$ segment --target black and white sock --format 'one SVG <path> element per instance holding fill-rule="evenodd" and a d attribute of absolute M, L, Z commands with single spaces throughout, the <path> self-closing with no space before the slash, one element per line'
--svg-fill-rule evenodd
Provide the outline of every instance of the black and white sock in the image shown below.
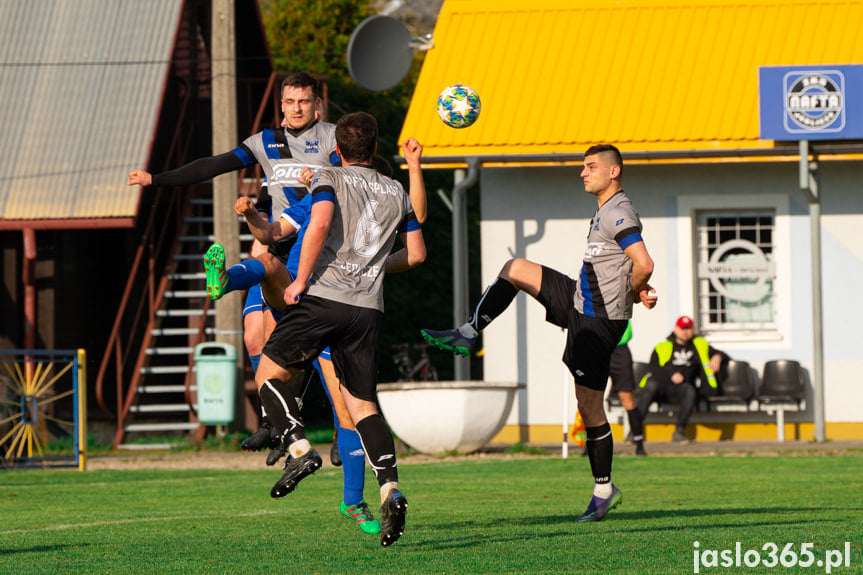
<path fill-rule="evenodd" d="M 298 457 L 308 452 L 311 447 L 305 436 L 304 426 L 300 414 L 300 408 L 293 394 L 289 388 L 282 380 L 274 378 L 265 381 L 259 391 L 259 396 L 262 404 L 272 425 L 289 449 L 292 456 Z"/>
<path fill-rule="evenodd" d="M 481 331 L 507 308 L 518 293 L 519 290 L 510 282 L 502 278 L 498 277 L 494 282 L 487 287 L 476 307 L 472 318 L 467 324 L 478 332 Z"/>
<path fill-rule="evenodd" d="M 369 463 L 380 486 L 390 482 L 398 483 L 398 476 L 394 441 L 388 426 L 380 414 L 373 414 L 356 423 L 356 429 L 359 435 Z"/>
<path fill-rule="evenodd" d="M 613 439 L 610 426 L 607 422 L 599 427 L 586 427 L 586 444 L 590 465 L 595 481 L 594 495 L 604 498 L 610 497 L 612 492 L 612 484 L 611 480 L 613 453 Z"/>

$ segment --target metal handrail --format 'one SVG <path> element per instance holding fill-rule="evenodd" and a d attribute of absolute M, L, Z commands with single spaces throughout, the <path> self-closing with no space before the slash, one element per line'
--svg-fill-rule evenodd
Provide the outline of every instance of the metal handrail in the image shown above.
<path fill-rule="evenodd" d="M 141 241 L 136 253 L 113 326 L 100 365 L 95 384 L 95 396 L 100 409 L 110 416 L 115 418 L 119 415 L 123 399 L 119 393 L 117 399 L 117 415 L 111 412 L 104 400 L 104 381 L 107 368 L 111 361 L 115 361 L 115 373 L 118 389 L 121 387 L 127 359 L 120 337 L 120 331 L 133 289 L 136 285 L 145 255 L 147 256 L 148 268 L 152 268 L 154 260 L 151 239 L 156 230 L 157 223 L 162 224 L 159 245 L 164 237 L 165 220 L 156 222 L 157 211 L 155 207 L 159 204 L 165 189 L 158 187 Z M 180 137 L 185 134 L 181 129 L 185 120 L 191 97 L 191 91 L 186 90 L 178 117 L 177 126 L 166 155 L 165 168 L 180 145 Z M 147 314 L 151 319 L 155 313 L 152 303 L 155 299 L 151 292 L 146 299 L 151 305 Z M 184 148 L 180 153 L 181 161 L 185 159 L 191 139 L 189 134 Z M 139 305 L 131 333 L 136 333 L 137 325 L 142 309 Z M 177 193 L 172 193 L 168 207 L 178 201 Z M 152 291 L 152 283 L 148 281 L 148 285 Z M 145 297 L 139 302 L 143 304 Z"/>
<path fill-rule="evenodd" d="M 172 190 L 166 213 L 176 212 L 176 228 L 169 225 L 170 217 L 157 222 L 157 210 L 151 209 L 141 242 L 137 250 L 100 366 L 96 381 L 95 396 L 101 410 L 118 421 L 115 445 L 122 441 L 125 420 L 133 403 L 137 386 L 141 378 L 141 369 L 146 359 L 146 350 L 152 337 L 151 329 L 154 324 L 156 312 L 161 305 L 167 282 L 167 271 L 170 267 L 170 254 L 176 253 L 178 232 L 183 220 L 180 213 L 188 207 L 187 194 Z M 172 157 L 176 154 L 180 165 L 184 164 L 192 138 L 188 131 L 184 133 L 180 130 L 186 115 L 190 98 L 187 91 L 178 117 L 177 126 L 167 154 L 164 169 L 168 169 Z M 272 72 L 269 78 L 252 126 L 251 134 L 260 131 L 265 109 L 270 104 L 278 111 L 278 72 Z M 140 323 L 146 319 L 147 325 L 140 343 L 122 342 L 121 331 L 124 323 L 129 317 L 133 292 L 143 279 L 146 288 L 135 309 L 131 328 L 125 331 L 133 335 L 140 332 Z M 104 386 L 109 365 L 113 361 L 115 365 L 114 373 L 117 397 L 116 415 L 107 407 L 104 396 Z M 191 405 L 190 384 L 194 366 L 194 355 L 190 353 L 185 383 L 187 403 Z M 205 338 L 206 313 L 211 304 L 207 299 L 196 339 L 199 344 Z M 244 182 L 246 169 L 240 171 L 238 195 L 248 195 L 250 183 Z M 173 244 L 167 252 L 163 249 L 170 229 L 174 229 Z M 158 205 L 165 191 L 158 187 L 154 206 Z M 135 365 L 130 375 L 128 366 L 133 356 Z M 257 169 L 254 178 L 259 183 L 263 178 Z M 157 265 L 160 257 L 167 258 L 163 266 Z M 189 412 L 192 420 L 196 419 L 194 407 Z M 125 390 L 123 383 L 127 377 L 131 380 Z M 182 135 L 190 136 L 181 143 Z M 156 278 L 161 276 L 161 281 L 156 285 Z"/>

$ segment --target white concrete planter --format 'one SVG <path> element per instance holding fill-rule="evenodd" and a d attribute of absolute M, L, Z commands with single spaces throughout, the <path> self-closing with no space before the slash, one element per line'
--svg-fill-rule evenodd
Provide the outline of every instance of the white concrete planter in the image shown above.
<path fill-rule="evenodd" d="M 378 400 L 384 416 L 395 434 L 404 442 L 419 452 L 430 454 L 440 454 L 453 451 L 468 453 L 483 447 L 502 429 L 509 415 L 517 390 L 523 388 L 525 384 L 475 381 L 434 381 L 430 382 L 398 382 L 378 385 Z"/>

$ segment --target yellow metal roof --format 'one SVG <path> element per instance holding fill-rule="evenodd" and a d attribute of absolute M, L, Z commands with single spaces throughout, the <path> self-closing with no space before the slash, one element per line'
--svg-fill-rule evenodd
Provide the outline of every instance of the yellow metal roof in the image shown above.
<path fill-rule="evenodd" d="M 648 0 L 445 0 L 434 33 L 434 48 L 428 50 L 400 137 L 415 136 L 423 143 L 425 159 L 441 157 L 578 154 L 596 142 L 613 142 L 623 151 L 772 149 L 774 142 L 759 140 L 758 66 L 863 63 L 863 2 L 831 0 Z M 479 93 L 482 104 L 480 119 L 470 128 L 456 129 L 445 126 L 436 113 L 436 97 L 445 86 L 456 83 L 469 85 Z"/>

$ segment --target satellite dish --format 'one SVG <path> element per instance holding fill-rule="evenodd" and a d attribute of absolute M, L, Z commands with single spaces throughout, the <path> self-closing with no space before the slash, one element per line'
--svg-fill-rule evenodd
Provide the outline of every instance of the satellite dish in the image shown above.
<path fill-rule="evenodd" d="M 347 65 L 349 74 L 359 86 L 372 91 L 383 91 L 398 84 L 410 69 L 413 59 L 412 37 L 407 27 L 401 22 L 391 17 L 382 15 L 373 15 L 363 20 L 357 27 L 352 34 L 347 47 Z"/>

